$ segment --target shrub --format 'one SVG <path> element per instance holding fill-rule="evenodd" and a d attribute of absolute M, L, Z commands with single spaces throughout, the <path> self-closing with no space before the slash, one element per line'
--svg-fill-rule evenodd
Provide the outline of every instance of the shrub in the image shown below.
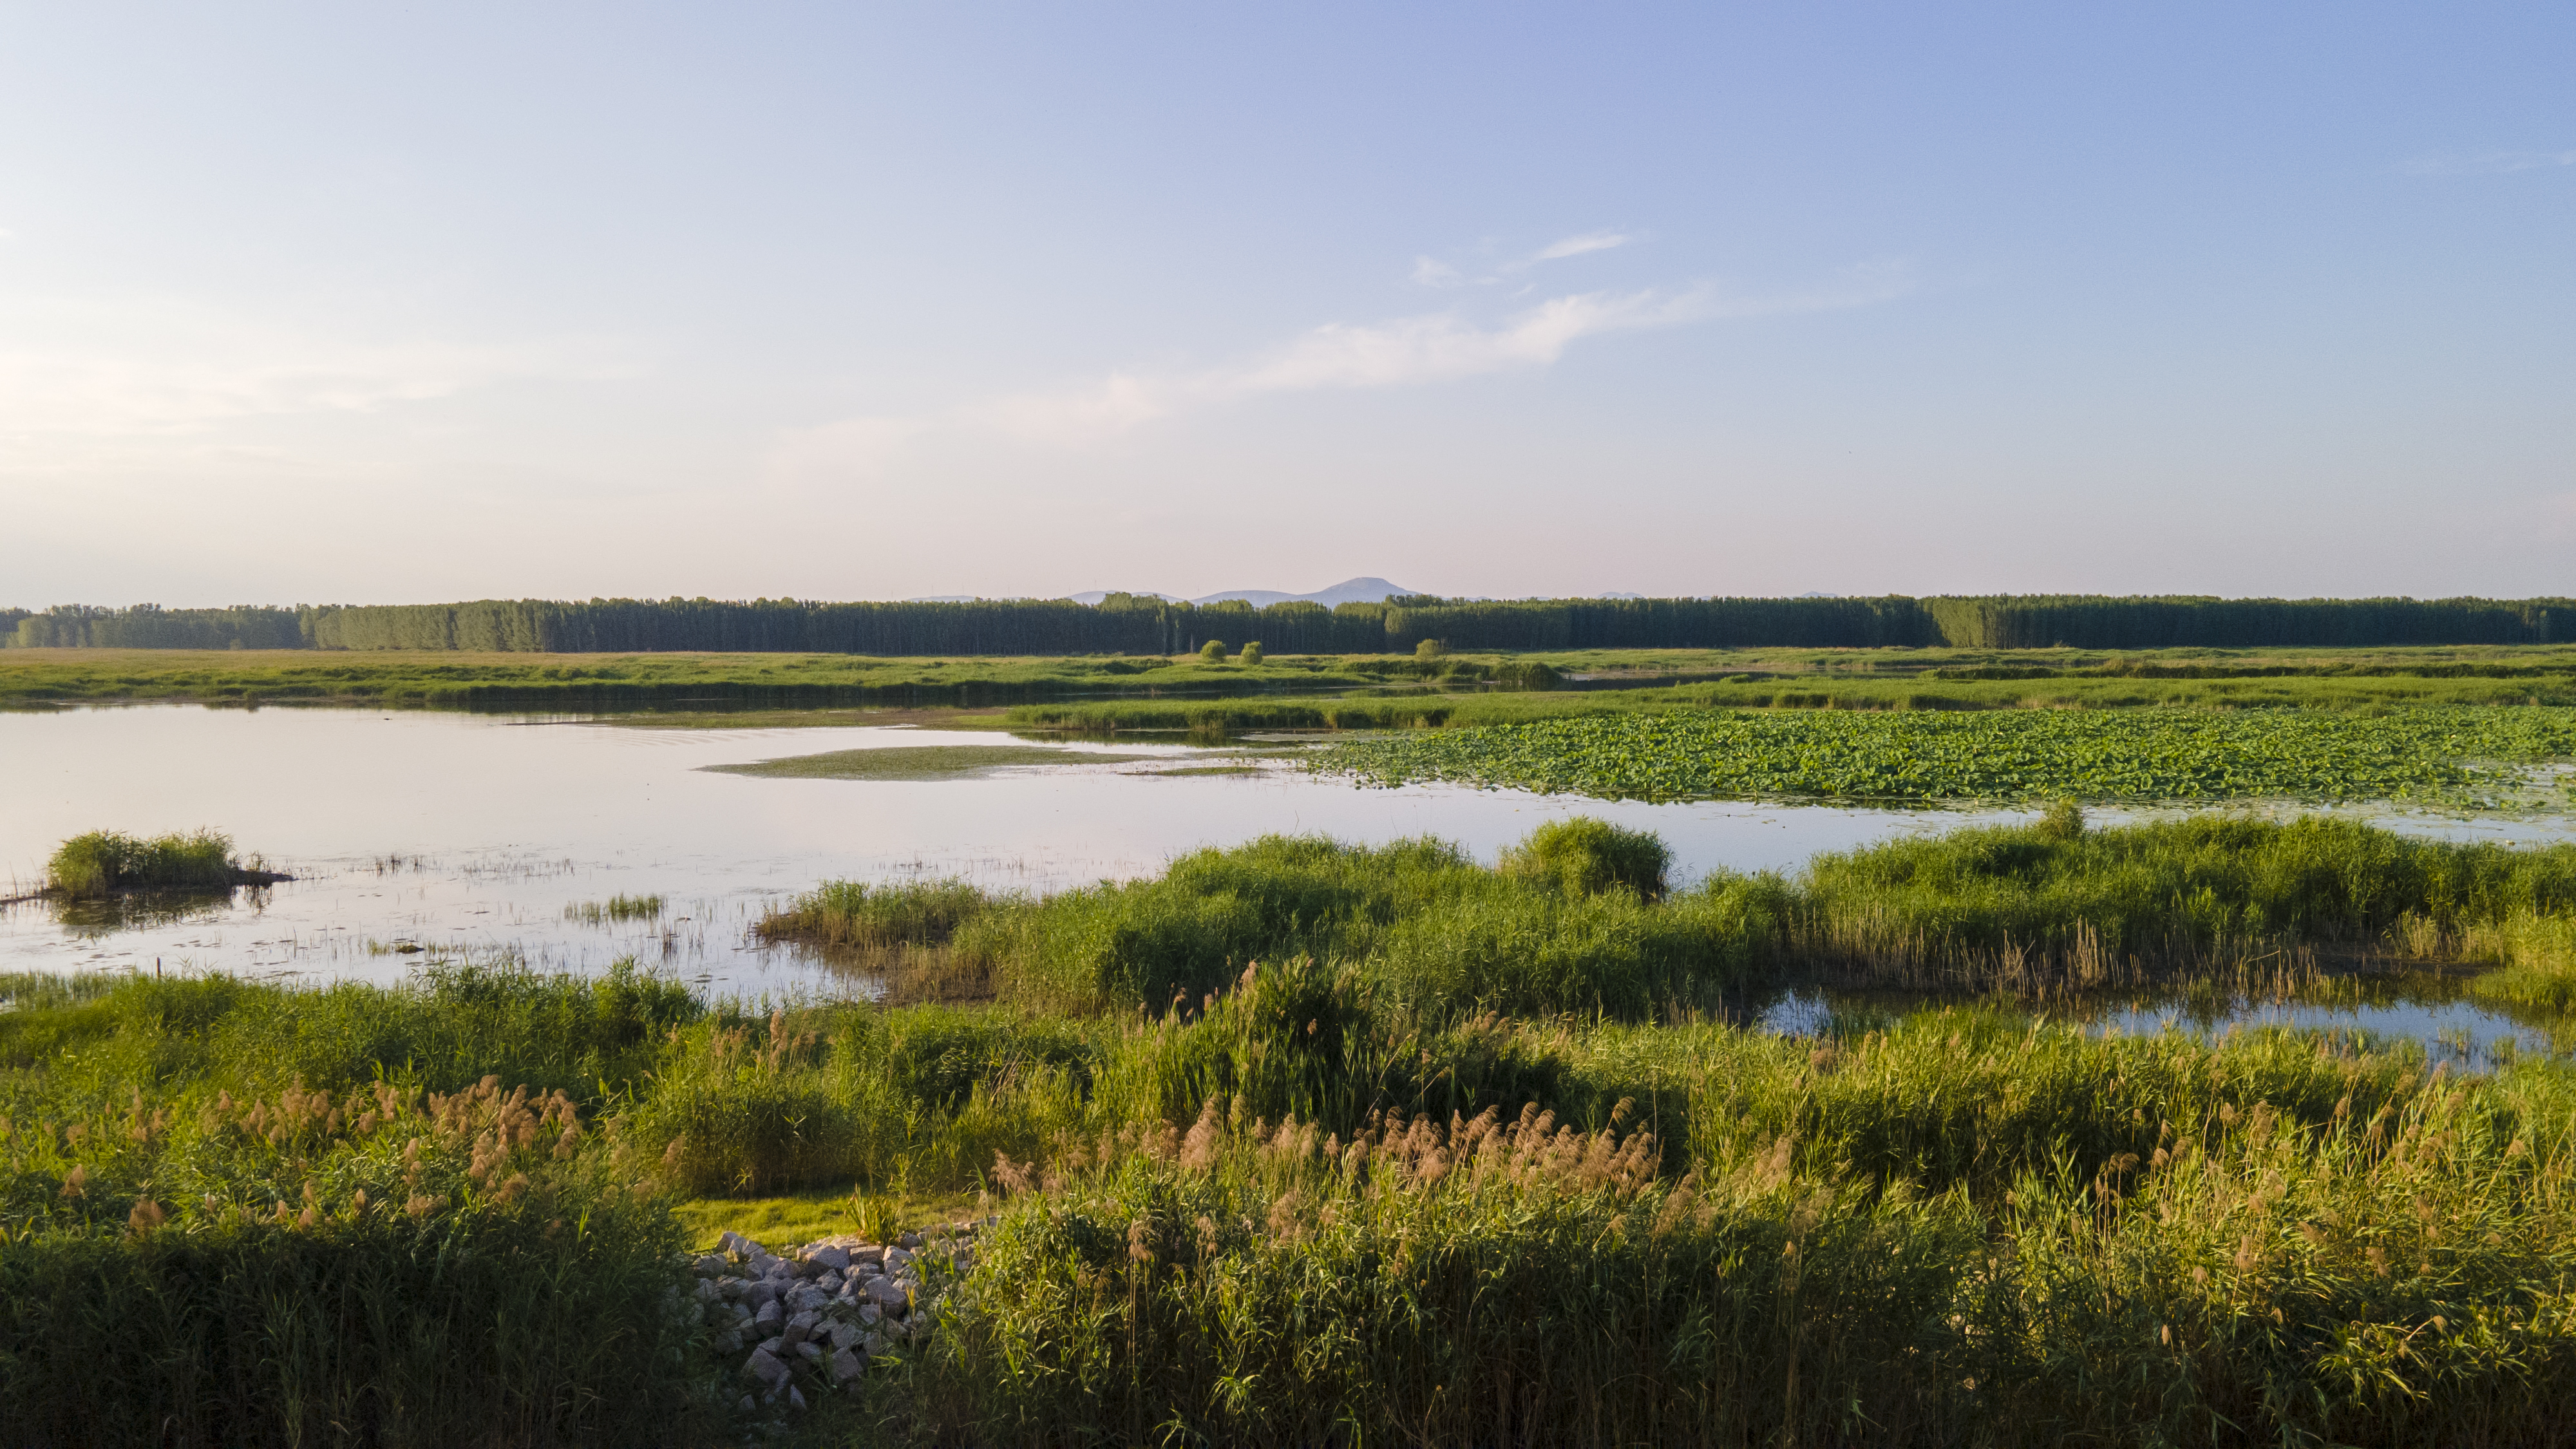
<path fill-rule="evenodd" d="M 1260 665 L 1265 655 L 1262 646 L 1258 641 L 1245 643 L 1240 653 L 1238 662 L 1248 667 Z"/>
<path fill-rule="evenodd" d="M 1430 660 L 1445 657 L 1449 651 L 1444 641 L 1433 638 L 1426 638 L 1418 641 L 1414 651 L 1414 657 L 1419 660 Z"/>
<path fill-rule="evenodd" d="M 1223 662 L 1227 650 L 1221 640 L 1211 639 L 1203 644 L 1199 651 L 1199 657 L 1203 662 L 1212 663 Z"/>
<path fill-rule="evenodd" d="M 1588 896 L 1622 888 L 1648 901 L 1659 899 L 1665 891 L 1671 853 L 1660 838 L 1651 832 L 1624 829 L 1595 818 L 1579 816 L 1542 824 L 1520 843 L 1503 851 L 1499 865 L 1504 874 L 1549 883 L 1571 896 Z"/>

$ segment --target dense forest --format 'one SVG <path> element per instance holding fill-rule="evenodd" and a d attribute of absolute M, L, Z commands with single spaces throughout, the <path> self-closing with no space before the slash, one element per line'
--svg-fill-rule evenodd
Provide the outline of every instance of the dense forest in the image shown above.
<path fill-rule="evenodd" d="M 463 650 L 523 652 L 815 652 L 882 656 L 1179 654 L 1210 640 L 1259 642 L 1272 654 L 1410 653 L 1424 639 L 1462 650 L 1540 651 L 1619 648 L 1915 646 L 2126 649 L 2562 643 L 2576 620 L 2576 601 L 2456 599 L 2307 600 L 2081 596 L 1456 600 L 1419 596 L 1365 604 L 1196 605 L 1114 593 L 1096 607 L 1059 599 L 834 603 L 792 600 L 492 600 L 436 605 L 169 608 L 64 606 L 38 612 L 0 609 L 0 644 L 12 647 Z"/>

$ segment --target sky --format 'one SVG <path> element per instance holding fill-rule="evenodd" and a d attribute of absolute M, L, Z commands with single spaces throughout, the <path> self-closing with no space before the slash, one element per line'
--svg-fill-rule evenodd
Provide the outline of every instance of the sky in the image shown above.
<path fill-rule="evenodd" d="M 1358 574 L 1452 595 L 2098 592 L 2308 596 L 2576 595 L 2576 8 L 2560 5 L 654 5 L 0 4 L 0 605 L 411 602 L 485 597 L 1058 595 L 1084 589 L 1309 591 Z"/>

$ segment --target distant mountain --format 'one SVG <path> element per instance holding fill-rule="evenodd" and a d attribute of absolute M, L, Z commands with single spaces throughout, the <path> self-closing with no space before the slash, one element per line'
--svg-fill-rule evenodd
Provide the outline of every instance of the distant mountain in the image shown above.
<path fill-rule="evenodd" d="M 1647 596 L 1639 593 L 1627 592 L 1606 592 L 1596 596 L 1602 599 L 1609 600 L 1637 600 L 1646 598 Z"/>
<path fill-rule="evenodd" d="M 1415 592 L 1378 577 L 1359 577 L 1314 592 L 1301 594 L 1259 590 L 1234 590 L 1196 598 L 1190 601 L 1201 605 L 1238 599 L 1262 607 L 1285 602 L 1310 602 L 1329 607 L 1346 602 L 1381 602 L 1390 597 L 1405 595 Z"/>
<path fill-rule="evenodd" d="M 980 600 L 983 596 L 977 595 L 945 595 L 941 596 L 918 596 L 904 600 L 908 602 L 972 602 Z"/>
<path fill-rule="evenodd" d="M 1378 577 L 1353 578 L 1314 593 L 1299 594 L 1261 590 L 1231 590 L 1185 601 L 1197 604 L 1239 600 L 1261 607 L 1291 601 L 1310 602 L 1329 607 L 1345 602 L 1376 602 L 1413 592 Z M 1093 590 L 1063 596 L 1073 602 L 1097 607 L 1113 591 Z M 1129 591 L 1143 597 L 1152 597 L 1174 602 L 1185 602 L 1177 596 L 1151 591 Z"/>
<path fill-rule="evenodd" d="M 1119 591 L 1093 590 L 1063 596 L 1070 601 L 1096 607 L 1112 592 L 1129 592 L 1141 597 L 1151 597 L 1173 602 L 1180 602 L 1179 597 L 1154 591 Z"/>

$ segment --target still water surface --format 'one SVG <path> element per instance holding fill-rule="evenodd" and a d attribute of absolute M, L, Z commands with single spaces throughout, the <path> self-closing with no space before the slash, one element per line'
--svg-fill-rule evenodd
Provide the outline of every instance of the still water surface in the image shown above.
<path fill-rule="evenodd" d="M 1080 763 L 1109 747 L 1067 742 L 1067 767 L 1010 768 L 967 779 L 850 781 L 735 777 L 704 767 L 847 749 L 1007 742 L 992 732 L 883 727 L 681 730 L 548 718 L 330 709 L 140 706 L 0 714 L 0 881 L 31 889 L 56 843 L 100 827 L 144 834 L 212 826 L 297 880 L 173 910 L 67 909 L 43 903 L 0 908 L 0 970 L 219 970 L 263 976 L 397 980 L 428 959 L 513 953 L 538 966 L 589 972 L 629 954 L 728 994 L 853 988 L 829 966 L 792 949 L 756 947 L 748 929 L 766 910 L 821 879 L 959 875 L 986 887 L 1035 891 L 1155 874 L 1176 853 L 1288 831 L 1375 843 L 1427 833 L 1458 842 L 1485 860 L 1544 820 L 1586 812 L 1663 835 L 1685 880 L 1715 869 L 1794 868 L 1816 852 L 2019 816 L 2013 811 L 1906 810 L 1721 802 L 1652 805 L 1431 786 L 1363 790 L 1274 759 L 1253 775 L 1166 776 L 1161 763 Z M 2403 1034 L 2483 1059 L 2501 1041 L 2545 1051 L 2545 1038 L 2462 1002 L 2426 1006 L 2248 1008 L 2288 1024 Z M 2431 818 L 2379 815 L 2405 831 L 2532 840 L 2567 837 L 2569 822 Z M 659 918 L 621 922 L 577 919 L 567 909 L 619 895 L 663 897 Z M 1797 997 L 1770 1012 L 1773 1025 L 1795 1030 L 1823 1006 Z M 1210 751 L 1121 740 L 1114 749 L 1190 761 Z M 2146 1008 L 2115 1021 L 2125 1030 L 2155 1030 L 2169 1014 Z"/>
<path fill-rule="evenodd" d="M 144 834 L 212 826 L 297 880 L 162 919 L 33 905 L 0 912 L 0 969 L 191 969 L 398 980 L 419 958 L 399 950 L 519 952 L 536 965 L 589 971 L 629 953 L 742 991 L 812 979 L 823 967 L 793 951 L 752 949 L 747 927 L 772 905 L 822 879 L 960 875 L 987 887 L 1036 891 L 1157 873 L 1175 853 L 1283 831 L 1373 842 L 1432 833 L 1489 858 L 1544 819 L 1588 812 L 1662 832 L 1683 872 L 1793 866 L 1815 852 L 2002 815 L 1716 803 L 1645 806 L 1434 786 L 1365 791 L 1276 760 L 1250 776 L 1168 776 L 1154 764 L 1074 764 L 927 781 L 744 778 L 703 768 L 844 749 L 1009 742 L 995 733 L 895 727 L 692 730 L 444 713 L 152 706 L 0 715 L 0 877 L 31 888 L 60 840 L 99 827 Z M 591 924 L 565 917 L 566 908 L 619 895 L 664 897 L 660 921 Z M 1210 751 L 1121 741 L 1115 750 L 1190 760 Z M 1108 747 L 1070 743 L 1068 762 Z"/>

